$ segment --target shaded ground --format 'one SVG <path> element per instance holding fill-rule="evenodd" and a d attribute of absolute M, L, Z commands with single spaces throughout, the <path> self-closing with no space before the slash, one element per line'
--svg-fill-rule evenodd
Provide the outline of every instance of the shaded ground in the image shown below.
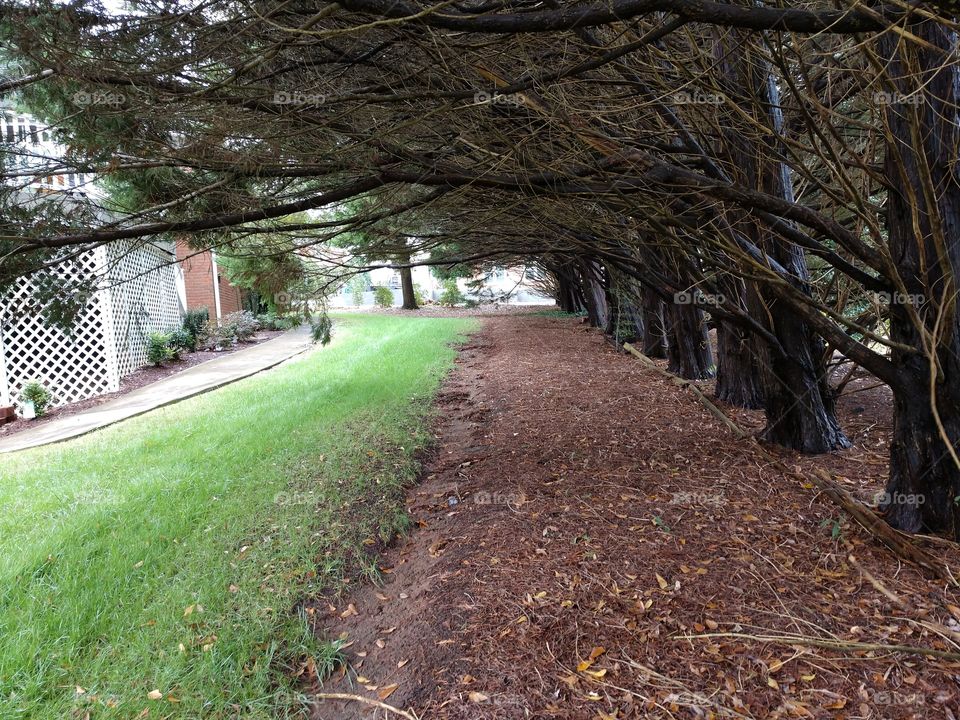
<path fill-rule="evenodd" d="M 31 420 L 17 419 L 0 427 L 0 438 L 38 427 L 56 419 L 71 416 L 101 405 L 143 387 L 202 363 L 269 340 L 280 335 L 283 331 L 262 330 L 248 342 L 241 343 L 221 351 L 199 351 L 191 353 L 184 353 L 179 361 L 169 362 L 161 367 L 147 366 L 139 369 L 121 379 L 120 388 L 117 392 L 109 393 L 49 409 L 44 416 Z"/>
<path fill-rule="evenodd" d="M 437 445 L 408 504 L 419 529 L 385 553 L 385 587 L 368 586 L 316 609 L 317 631 L 328 637 L 343 636 L 348 664 L 321 689 L 382 700 L 426 718 L 829 717 L 858 718 L 952 718 L 960 716 L 960 662 L 888 650 L 890 644 L 954 651 L 957 608 L 957 594 L 897 561 L 811 487 L 786 479 L 745 441 L 737 441 L 689 394 L 610 347 L 598 332 L 570 319 L 490 318 L 465 349 L 440 398 Z M 786 456 L 789 464 L 826 467 L 861 497 L 882 490 L 889 430 L 882 389 L 848 395 L 839 405 L 843 422 L 856 446 L 849 451 L 815 459 Z M 327 720 L 387 715 L 358 702 L 319 701 L 313 716 Z M 759 414 L 731 410 L 743 424 L 759 426 Z M 935 549 L 960 567 L 958 552 L 938 545 Z"/>

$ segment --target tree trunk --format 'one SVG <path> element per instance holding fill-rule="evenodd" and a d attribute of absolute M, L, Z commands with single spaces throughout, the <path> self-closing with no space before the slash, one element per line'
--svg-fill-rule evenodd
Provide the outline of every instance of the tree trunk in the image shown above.
<path fill-rule="evenodd" d="M 565 277 L 561 275 L 557 275 L 557 293 L 555 298 L 557 305 L 561 311 L 571 313 L 576 312 L 573 294 L 570 281 Z"/>
<path fill-rule="evenodd" d="M 760 286 L 756 306 L 746 303 L 751 315 L 779 340 L 779 348 L 767 348 L 757 355 L 762 369 L 764 406 L 767 422 L 763 435 L 769 441 L 806 453 L 819 453 L 850 445 L 836 419 L 833 398 L 827 381 L 823 342 L 799 316 L 769 290 Z M 726 136 L 727 151 L 739 181 L 748 186 L 793 202 L 791 169 L 779 159 L 785 154 L 776 137 L 783 134 L 783 121 L 778 85 L 754 37 L 738 32 L 724 35 L 718 46 L 723 58 L 727 88 L 740 103 L 744 111 L 753 114 L 757 124 L 769 126 L 774 132 L 761 140 L 752 128 L 737 117 L 731 118 L 730 131 Z M 749 218 L 736 218 L 746 235 L 790 273 L 792 285 L 809 295 L 809 276 L 804 252 L 791 242 Z"/>
<path fill-rule="evenodd" d="M 402 297 L 402 309 L 407 310 L 419 310 L 416 300 L 412 275 L 412 269 L 409 267 L 410 259 L 409 255 L 399 261 L 403 266 L 399 271 L 401 283 Z"/>
<path fill-rule="evenodd" d="M 956 309 L 957 278 L 960 273 L 960 189 L 955 162 L 960 139 L 957 110 L 960 94 L 960 74 L 955 64 L 942 61 L 956 50 L 956 34 L 932 20 L 911 25 L 910 30 L 941 52 L 883 35 L 879 47 L 898 97 L 885 107 L 890 139 L 885 159 L 885 175 L 891 181 L 887 202 L 887 228 L 890 253 L 907 293 L 890 299 L 891 340 L 916 349 L 915 353 L 894 348 L 891 359 L 898 369 L 899 380 L 891 385 L 894 395 L 894 427 L 889 480 L 882 505 L 892 526 L 908 531 L 923 530 L 944 533 L 960 541 L 960 469 L 950 449 L 960 447 L 960 329 Z M 932 384 L 930 360 L 924 351 L 925 338 L 936 337 L 935 355 L 938 373 Z M 910 310 L 915 310 L 920 327 L 912 320 Z M 914 99 L 915 106 L 901 101 L 906 98 Z"/>
<path fill-rule="evenodd" d="M 614 344 L 618 344 L 618 340 L 620 328 L 622 321 L 620 304 L 617 298 L 608 290 L 606 301 L 608 310 L 606 322 L 603 328 L 605 334 L 614 340 Z"/>
<path fill-rule="evenodd" d="M 644 337 L 645 330 L 641 312 L 629 301 L 621 300 L 621 305 L 618 312 L 618 322 L 614 329 L 617 341 L 620 346 L 626 342 L 635 343 Z"/>
<path fill-rule="evenodd" d="M 707 379 L 713 377 L 715 371 L 706 324 L 705 314 L 693 304 L 683 305 L 671 303 L 666 305 L 667 347 L 668 370 L 682 378 L 691 379 Z"/>
<path fill-rule="evenodd" d="M 763 408 L 762 368 L 755 339 L 743 330 L 726 322 L 720 321 L 717 328 L 717 380 L 715 394 L 717 398 L 734 406 L 751 409 Z"/>
<path fill-rule="evenodd" d="M 780 317 L 775 324 L 775 332 L 785 350 L 786 354 L 770 353 L 770 362 L 763 390 L 767 424 L 762 433 L 764 439 L 801 452 L 815 454 L 849 446 L 849 442 L 843 433 L 836 418 L 834 402 L 827 380 L 821 349 L 822 343 L 799 318 Z"/>
<path fill-rule="evenodd" d="M 913 395 L 898 392 L 894 401 L 894 428 L 890 454 L 890 476 L 886 491 L 881 498 L 880 505 L 885 512 L 887 521 L 895 527 L 908 532 L 932 531 L 945 533 L 956 539 L 960 539 L 960 503 L 956 500 L 960 493 L 960 473 L 939 432 L 926 389 L 918 387 Z M 956 410 L 940 413 L 945 432 L 956 448 L 960 430 Z"/>
<path fill-rule="evenodd" d="M 850 446 L 835 415 L 834 399 L 828 382 L 824 343 L 801 317 L 785 304 L 772 298 L 772 294 L 764 291 L 765 311 L 753 317 L 769 318 L 769 328 L 778 340 L 783 352 L 769 350 L 765 355 L 770 361 L 766 363 L 763 393 L 767 425 L 762 434 L 765 439 L 804 453 L 820 453 Z M 807 265 L 801 248 L 775 237 L 767 244 L 773 257 L 790 272 L 797 287 L 809 294 Z"/>
<path fill-rule="evenodd" d="M 565 263 L 564 265 L 550 268 L 557 282 L 557 295 L 555 299 L 560 310 L 571 313 L 580 313 L 584 308 L 578 286 L 578 279 L 571 263 Z"/>
<path fill-rule="evenodd" d="M 763 408 L 763 377 L 769 354 L 764 344 L 748 331 L 729 322 L 718 318 L 716 333 L 717 343 L 717 379 L 715 394 L 717 398 L 734 406 L 752 409 Z M 731 277 L 722 286 L 723 292 L 730 304 L 738 306 L 745 311 L 749 307 L 758 307 L 756 290 L 753 284 Z"/>
<path fill-rule="evenodd" d="M 663 303 L 657 294 L 645 286 L 642 290 L 642 305 L 641 309 L 643 330 L 642 339 L 642 352 L 650 358 L 666 358 L 666 336 L 664 325 Z"/>
<path fill-rule="evenodd" d="M 582 260 L 581 265 L 581 285 L 589 320 L 592 326 L 602 328 L 606 327 L 610 310 L 607 301 L 606 291 L 601 279 L 602 272 L 598 264 L 591 260 Z"/>
<path fill-rule="evenodd" d="M 642 316 L 636 306 L 636 299 L 641 291 L 635 280 L 624 277 L 621 273 L 607 269 L 610 280 L 607 290 L 607 303 L 609 310 L 605 333 L 613 339 L 614 345 L 621 349 L 624 342 L 636 343 L 643 335 L 643 325 Z"/>

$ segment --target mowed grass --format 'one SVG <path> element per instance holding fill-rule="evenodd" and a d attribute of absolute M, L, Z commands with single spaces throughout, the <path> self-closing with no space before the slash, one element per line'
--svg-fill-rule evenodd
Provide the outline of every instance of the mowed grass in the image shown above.
<path fill-rule="evenodd" d="M 321 670 L 332 662 L 337 646 L 315 641 L 300 600 L 341 586 L 346 577 L 377 574 L 370 539 L 386 540 L 405 527 L 403 488 L 415 478 L 414 452 L 428 440 L 425 425 L 431 398 L 456 354 L 452 345 L 475 327 L 473 320 L 351 316 L 336 323 L 333 344 L 269 372 L 67 443 L 0 457 L 0 718 L 29 718 L 265 718 L 297 713 L 298 703 L 286 676 L 311 656 Z"/>

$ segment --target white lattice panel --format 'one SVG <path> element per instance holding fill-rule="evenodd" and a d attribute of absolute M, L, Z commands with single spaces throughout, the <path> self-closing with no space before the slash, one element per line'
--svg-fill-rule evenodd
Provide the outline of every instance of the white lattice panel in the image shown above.
<path fill-rule="evenodd" d="M 75 261 L 57 271 L 62 278 L 77 281 L 95 276 L 101 278 L 99 290 L 92 294 L 70 332 L 47 326 L 33 299 L 33 286 L 29 278 L 21 280 L 12 292 L 0 300 L 0 391 L 0 403 L 7 399 L 19 407 L 16 401 L 24 384 L 37 379 L 54 393 L 54 405 L 61 405 L 119 389 L 119 379 L 146 364 L 147 333 L 180 327 L 183 311 L 177 288 L 178 273 L 171 250 L 158 246 L 121 242 L 83 254 Z"/>
<path fill-rule="evenodd" d="M 177 289 L 177 269 L 172 247 L 123 241 L 112 243 L 107 249 L 107 261 L 109 265 L 108 282 L 113 320 L 113 332 L 119 376 L 122 377 L 147 364 L 147 335 L 152 332 L 168 331 L 180 327 L 184 310 Z"/>
<path fill-rule="evenodd" d="M 108 313 L 105 306 L 109 296 L 101 291 L 92 295 L 69 333 L 54 327 L 47 326 L 32 297 L 33 285 L 29 279 L 22 279 L 0 303 L 0 343 L 7 389 L 5 394 L 19 410 L 18 396 L 24 385 L 32 380 L 40 381 L 53 392 L 55 405 L 73 402 L 117 389 L 117 378 L 111 367 L 113 352 L 108 343 L 110 335 Z M 77 280 L 96 272 L 101 253 L 89 252 L 57 270 L 61 278 Z"/>

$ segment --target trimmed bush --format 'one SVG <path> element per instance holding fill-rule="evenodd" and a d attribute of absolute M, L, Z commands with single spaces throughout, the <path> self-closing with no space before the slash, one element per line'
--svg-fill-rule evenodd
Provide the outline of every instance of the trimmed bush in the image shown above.
<path fill-rule="evenodd" d="M 219 331 L 221 335 L 224 339 L 230 338 L 240 342 L 244 342 L 252 338 L 261 327 L 256 317 L 250 311 L 242 311 L 229 314 L 223 317 Z"/>
<path fill-rule="evenodd" d="M 174 357 L 174 352 L 170 346 L 170 334 L 155 332 L 147 335 L 147 357 L 149 362 L 156 367 L 160 367 L 166 361 Z"/>
<path fill-rule="evenodd" d="M 32 402 L 37 417 L 42 417 L 53 400 L 53 395 L 45 386 L 38 381 L 29 381 L 23 388 L 20 394 L 20 400 Z"/>
<path fill-rule="evenodd" d="M 172 330 L 168 335 L 168 347 L 171 353 L 171 359 L 175 360 L 179 360 L 182 353 L 195 350 L 196 346 L 196 339 L 185 329 Z"/>

